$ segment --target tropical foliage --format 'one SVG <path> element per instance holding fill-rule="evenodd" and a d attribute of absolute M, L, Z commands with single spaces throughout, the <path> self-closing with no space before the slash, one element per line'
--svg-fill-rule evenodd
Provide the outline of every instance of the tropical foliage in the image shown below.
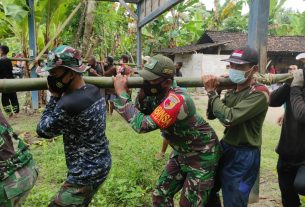
<path fill-rule="evenodd" d="M 143 40 L 143 51 L 144 55 L 149 55 L 159 50 L 160 48 L 180 46 L 196 42 L 202 33 L 206 30 L 241 31 L 247 32 L 248 13 L 243 13 L 243 8 L 249 6 L 251 0 L 227 0 L 222 5 L 219 0 L 214 0 L 214 10 L 207 10 L 206 6 L 200 0 L 185 0 L 166 13 L 142 28 Z M 108 55 L 117 56 L 124 53 L 134 57 L 136 53 L 136 22 L 128 13 L 124 7 L 117 3 L 95 1 L 84 1 L 83 5 L 68 25 L 58 37 L 52 42 L 51 47 L 63 43 L 72 45 L 82 50 L 85 57 L 93 54 L 103 57 Z M 29 9 L 24 0 L 0 0 L 0 35 L 1 43 L 8 43 L 15 52 L 21 51 L 27 56 L 28 46 L 28 29 L 27 18 Z M 36 34 L 38 51 L 42 49 L 60 28 L 65 20 L 80 1 L 81 0 L 35 0 Z M 304 35 L 305 31 L 305 13 L 302 13 L 290 10 L 286 10 L 283 6 L 287 0 L 270 0 L 270 8 L 269 31 L 270 35 Z M 136 7 L 130 4 L 131 9 L 136 13 Z"/>

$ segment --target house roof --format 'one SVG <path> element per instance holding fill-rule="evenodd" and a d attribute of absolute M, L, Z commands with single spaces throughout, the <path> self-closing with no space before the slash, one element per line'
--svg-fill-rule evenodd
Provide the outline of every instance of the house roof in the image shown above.
<path fill-rule="evenodd" d="M 214 31 L 206 31 L 201 37 L 196 44 L 190 45 L 183 47 L 177 47 L 180 49 L 178 50 L 175 48 L 170 48 L 173 50 L 169 50 L 169 48 L 160 50 L 161 53 L 175 54 L 182 53 L 186 53 L 184 48 L 188 48 L 188 53 L 204 49 L 203 45 L 208 44 L 215 44 L 214 46 L 224 45 L 221 48 L 222 51 L 231 51 L 243 47 L 247 45 L 247 33 L 228 32 Z M 280 53 L 293 52 L 299 53 L 305 51 L 305 36 L 268 36 L 267 51 L 270 52 Z M 196 47 L 197 45 L 201 45 L 201 47 Z M 225 39 L 227 42 L 223 43 Z"/>
<path fill-rule="evenodd" d="M 224 41 L 216 43 L 212 43 L 194 44 L 181 47 L 169 48 L 162 49 L 159 51 L 157 52 L 164 53 L 171 55 L 185 53 L 191 53 L 204 49 L 212 47 L 217 47 L 215 46 L 223 45 L 231 41 L 222 42 Z"/>

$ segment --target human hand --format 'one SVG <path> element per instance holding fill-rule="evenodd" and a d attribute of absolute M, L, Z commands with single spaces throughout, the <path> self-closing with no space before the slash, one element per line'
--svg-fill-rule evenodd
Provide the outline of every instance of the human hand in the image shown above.
<path fill-rule="evenodd" d="M 49 90 L 51 94 L 51 96 L 58 98 L 59 98 L 63 95 L 61 93 L 55 92 L 52 88 L 52 86 L 51 88 L 47 82 L 48 91 Z"/>
<path fill-rule="evenodd" d="M 304 80 L 303 69 L 298 69 L 297 71 L 293 73 L 293 80 L 291 84 L 291 87 L 297 86 L 299 87 L 303 87 L 304 85 Z"/>
<path fill-rule="evenodd" d="M 219 85 L 219 81 L 217 77 L 213 75 L 203 75 L 202 77 L 202 81 L 204 85 L 205 89 L 207 92 L 211 91 L 215 91 L 218 85 Z"/>
<path fill-rule="evenodd" d="M 229 74 L 224 74 L 220 75 L 220 77 L 227 78 L 229 78 Z"/>
<path fill-rule="evenodd" d="M 123 92 L 127 92 L 128 91 L 127 82 L 127 77 L 125 74 L 124 76 L 120 74 L 118 74 L 114 77 L 112 77 L 114 83 L 114 87 L 117 94 L 117 95 L 121 95 Z"/>
<path fill-rule="evenodd" d="M 278 125 L 281 126 L 282 126 L 284 118 L 284 115 L 280 115 L 282 116 L 278 117 L 277 122 Z"/>

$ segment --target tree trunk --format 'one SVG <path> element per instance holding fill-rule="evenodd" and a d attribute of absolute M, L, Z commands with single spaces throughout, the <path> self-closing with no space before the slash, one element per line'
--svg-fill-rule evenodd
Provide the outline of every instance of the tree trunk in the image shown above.
<path fill-rule="evenodd" d="M 100 42 L 100 38 L 96 36 L 92 38 L 90 42 L 89 47 L 86 53 L 86 57 L 90 57 L 93 53 L 95 47 L 97 47 L 99 42 Z"/>
<path fill-rule="evenodd" d="M 84 25 L 86 11 L 87 9 L 88 4 L 87 0 L 84 4 L 84 7 L 82 12 L 81 15 L 79 26 L 77 32 L 74 37 L 74 41 L 72 45 L 75 48 L 79 48 L 80 44 L 80 40 Z"/>
<path fill-rule="evenodd" d="M 219 19 L 219 0 L 214 0 L 214 19 L 216 23 L 217 21 L 217 25 L 218 25 Z M 218 31 L 218 28 L 217 29 Z"/>
<path fill-rule="evenodd" d="M 84 30 L 83 43 L 81 49 L 82 47 L 82 53 L 85 54 L 84 50 L 85 50 L 89 47 L 90 43 L 90 41 L 93 31 L 93 25 L 95 17 L 94 12 L 96 8 L 96 2 L 94 1 L 88 1 L 88 3 L 86 11 L 85 26 Z M 87 58 L 86 56 L 85 58 Z"/>

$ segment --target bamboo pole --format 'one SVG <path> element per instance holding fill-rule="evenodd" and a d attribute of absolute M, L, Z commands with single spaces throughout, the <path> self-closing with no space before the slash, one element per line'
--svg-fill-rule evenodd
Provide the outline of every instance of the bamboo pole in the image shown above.
<path fill-rule="evenodd" d="M 0 92 L 14 92 L 25 91 L 46 90 L 47 88 L 47 82 L 46 78 L 28 78 L 26 79 L 0 79 Z M 287 82 L 291 82 L 293 75 L 286 73 L 288 74 L 284 74 L 270 75 L 269 74 L 263 75 L 257 75 L 255 78 L 257 81 L 266 84 L 280 83 Z M 95 85 L 100 88 L 113 88 L 113 81 L 111 77 L 89 77 L 85 76 L 84 78 L 85 82 L 91 84 Z M 182 87 L 204 87 L 202 82 L 201 77 L 176 77 L 177 84 Z M 128 88 L 140 88 L 143 84 L 143 78 L 139 77 L 129 77 L 128 80 Z M 219 77 L 220 86 L 230 86 L 235 85 L 227 78 Z"/>
<path fill-rule="evenodd" d="M 12 61 L 23 61 L 30 62 L 28 61 L 33 61 L 36 59 L 30 58 L 8 58 Z M 130 63 L 124 63 L 124 65 L 133 66 L 137 66 L 136 64 Z M 118 62 L 114 62 L 114 65 L 123 65 Z M 86 60 L 82 60 L 83 63 L 88 63 L 88 61 Z M 46 59 L 41 58 L 38 60 L 42 61 Z M 95 62 L 102 63 L 102 61 L 101 61 L 97 61 Z"/>

